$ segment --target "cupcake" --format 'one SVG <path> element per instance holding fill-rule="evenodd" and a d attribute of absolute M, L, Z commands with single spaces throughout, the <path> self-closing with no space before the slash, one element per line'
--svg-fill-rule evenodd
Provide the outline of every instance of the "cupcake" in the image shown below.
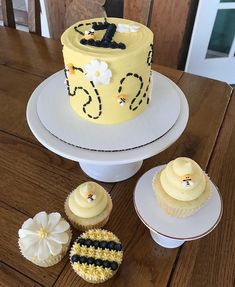
<path fill-rule="evenodd" d="M 165 211 L 168 214 L 175 217 L 186 217 L 191 215 L 198 211 L 208 200 L 211 194 L 211 184 L 208 176 L 204 173 L 200 167 L 196 162 L 189 158 L 184 157 L 180 157 L 168 163 L 165 168 L 155 175 L 153 179 L 153 188 L 155 192 L 157 200 L 161 209 Z"/>
<path fill-rule="evenodd" d="M 122 246 L 118 238 L 111 232 L 101 229 L 92 229 L 85 232 L 76 240 L 71 249 L 70 254 L 70 260 L 73 270 L 81 277 L 86 281 L 90 283 L 100 283 L 104 282 L 114 276 L 118 269 L 122 261 L 123 255 Z"/>
<path fill-rule="evenodd" d="M 65 212 L 72 225 L 76 228 L 83 231 L 93 228 L 99 228 L 104 226 L 107 222 L 112 209 L 112 201 L 110 196 L 103 187 L 98 184 L 94 182 L 85 182 L 77 187 L 77 188 L 70 193 L 65 202 Z"/>
<path fill-rule="evenodd" d="M 57 264 L 65 255 L 68 249 L 71 239 L 71 232 L 69 223 L 61 217 L 59 213 L 55 212 L 48 214 L 44 211 L 37 214 L 32 218 L 27 219 L 19 230 L 18 232 L 19 236 L 19 244 L 20 250 L 23 256 L 30 261 L 35 264 L 42 267 L 48 267 Z"/>

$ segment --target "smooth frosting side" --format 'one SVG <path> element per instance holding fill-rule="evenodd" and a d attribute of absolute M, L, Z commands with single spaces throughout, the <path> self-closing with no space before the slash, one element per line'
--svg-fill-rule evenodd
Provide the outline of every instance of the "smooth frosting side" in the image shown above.
<path fill-rule="evenodd" d="M 83 36 L 76 32 L 74 27 L 83 24 L 88 24 L 94 21 L 104 21 L 104 18 L 96 18 L 98 19 L 85 20 L 77 23 L 66 30 L 62 36 L 61 40 L 63 44 L 63 52 L 65 67 L 70 67 L 71 73 L 66 73 L 66 81 L 70 103 L 74 111 L 80 116 L 86 120 L 101 124 L 113 124 L 127 121 L 135 117 L 144 111 L 148 105 L 149 101 L 152 51 L 153 35 L 150 29 L 143 25 L 129 20 L 114 18 L 107 18 L 108 22 L 116 24 L 130 25 L 134 24 L 140 28 L 135 32 L 130 32 L 122 33 L 116 32 L 113 38 L 114 41 L 124 43 L 127 49 L 114 49 L 82 45 L 80 42 Z M 95 31 L 96 39 L 100 39 L 106 31 Z M 92 28 L 92 24 L 78 28 L 83 32 Z"/>
<path fill-rule="evenodd" d="M 75 215 L 80 217 L 83 218 L 91 218 L 96 216 L 100 214 L 106 207 L 108 203 L 108 195 L 106 191 L 103 187 L 98 184 L 94 182 L 85 182 L 77 187 L 69 196 L 68 203 L 70 209 Z M 91 201 L 89 201 L 88 195 L 90 194 L 95 195 L 95 199 Z"/>
<path fill-rule="evenodd" d="M 189 201 L 193 200 L 197 198 L 202 194 L 205 189 L 206 185 L 206 176 L 197 163 L 191 159 L 183 157 L 174 160 L 168 163 L 166 167 L 161 173 L 160 180 L 162 187 L 168 195 L 178 200 L 185 201 Z M 192 184 L 187 186 L 182 185 L 182 178 L 186 175 L 190 175 Z"/>

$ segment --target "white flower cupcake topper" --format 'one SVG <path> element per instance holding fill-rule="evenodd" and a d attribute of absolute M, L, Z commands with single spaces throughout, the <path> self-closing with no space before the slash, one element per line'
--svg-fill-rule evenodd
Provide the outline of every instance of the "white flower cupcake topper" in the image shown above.
<path fill-rule="evenodd" d="M 117 29 L 116 31 L 120 33 L 138 32 L 138 31 L 140 27 L 134 24 L 119 24 L 117 25 Z"/>
<path fill-rule="evenodd" d="M 99 61 L 95 59 L 88 63 L 90 64 L 85 64 L 84 67 L 86 73 L 85 78 L 86 79 L 93 82 L 95 84 L 93 85 L 105 84 L 105 85 L 109 84 L 110 80 L 112 76 L 112 73 L 110 69 L 108 69 L 108 67 L 107 63 L 103 61 Z"/>
<path fill-rule="evenodd" d="M 28 257 L 36 257 L 41 260 L 47 259 L 51 255 L 56 256 L 61 252 L 62 248 L 62 244 L 66 244 L 69 240 L 69 236 L 66 231 L 70 228 L 69 223 L 62 219 L 60 214 L 56 212 L 48 214 L 45 212 L 40 212 L 33 217 L 35 218 L 30 218 L 24 222 L 19 232 L 19 243 L 20 247 Z"/>

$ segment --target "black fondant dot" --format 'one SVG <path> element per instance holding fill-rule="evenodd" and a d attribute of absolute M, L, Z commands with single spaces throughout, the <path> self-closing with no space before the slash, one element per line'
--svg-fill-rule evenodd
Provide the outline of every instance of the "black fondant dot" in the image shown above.
<path fill-rule="evenodd" d="M 96 259 L 94 263 L 95 263 L 95 266 L 102 266 L 102 260 L 100 259 Z"/>
<path fill-rule="evenodd" d="M 111 262 L 110 266 L 113 271 L 115 271 L 118 267 L 118 263 L 114 261 L 112 262 Z"/>
<path fill-rule="evenodd" d="M 99 243 L 99 247 L 102 247 L 100 248 L 105 249 L 107 246 L 107 242 L 106 241 L 102 241 L 100 242 Z"/>
<path fill-rule="evenodd" d="M 110 44 L 106 41 L 102 41 L 101 44 L 102 42 L 101 46 L 105 48 L 107 48 L 109 45 Z"/>
<path fill-rule="evenodd" d="M 116 243 L 114 249 L 117 251 L 121 251 L 122 249 L 122 245 L 118 243 Z"/>
<path fill-rule="evenodd" d="M 87 40 L 83 38 L 83 39 L 80 40 L 80 43 L 84 45 L 86 45 L 88 41 Z"/>
<path fill-rule="evenodd" d="M 85 245 L 89 247 L 92 243 L 93 242 L 89 239 L 86 239 L 85 241 Z"/>
<path fill-rule="evenodd" d="M 124 43 L 119 43 L 119 48 L 123 49 L 127 48 L 126 47 Z"/>
<path fill-rule="evenodd" d="M 79 261 L 80 257 L 79 255 L 75 254 L 71 257 L 71 262 L 74 263 Z"/>
<path fill-rule="evenodd" d="M 102 45 L 100 40 L 96 40 L 95 43 L 95 44 L 97 47 L 101 47 L 101 45 Z"/>
<path fill-rule="evenodd" d="M 83 238 L 79 238 L 78 240 L 77 238 L 77 243 L 82 244 L 80 245 L 84 245 L 85 240 Z"/>
<path fill-rule="evenodd" d="M 104 260 L 106 261 L 103 261 L 103 267 L 105 268 L 109 268 L 110 266 L 110 262 L 108 260 Z"/>
<path fill-rule="evenodd" d="M 87 262 L 87 258 L 85 256 L 81 256 L 79 260 L 80 263 L 86 263 Z"/>
<path fill-rule="evenodd" d="M 99 241 L 95 240 L 94 242 L 93 240 L 93 246 L 96 248 L 100 247 L 99 246 Z"/>
<path fill-rule="evenodd" d="M 115 243 L 114 241 L 110 241 L 108 244 L 108 248 L 110 249 L 114 249 Z"/>
<path fill-rule="evenodd" d="M 91 264 L 89 265 L 94 264 L 94 258 L 92 257 L 88 257 L 87 262 L 87 264 Z"/>
<path fill-rule="evenodd" d="M 89 45 L 94 46 L 95 44 L 95 40 L 93 39 L 89 39 L 87 42 Z"/>

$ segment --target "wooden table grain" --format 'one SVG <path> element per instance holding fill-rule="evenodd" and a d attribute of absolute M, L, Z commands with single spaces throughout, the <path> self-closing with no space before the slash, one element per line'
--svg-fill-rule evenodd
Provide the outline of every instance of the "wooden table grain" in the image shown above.
<path fill-rule="evenodd" d="M 154 65 L 153 68 L 173 80 L 183 91 L 188 99 L 190 111 L 189 121 L 184 132 L 177 142 L 160 154 L 145 160 L 143 165 L 136 175 L 120 183 L 110 184 L 101 183 L 110 193 L 113 199 L 114 208 L 106 228 L 118 235 L 124 246 L 124 259 L 121 267 L 116 275 L 101 286 L 146 286 L 225 287 L 233 287 L 235 275 L 235 172 L 235 93 L 226 83 L 192 75 L 165 67 Z M 18 229 L 27 218 L 43 210 L 49 212 L 58 211 L 65 217 L 63 206 L 65 198 L 72 189 L 83 182 L 89 180 L 76 163 L 60 157 L 44 148 L 34 137 L 28 127 L 25 115 L 27 103 L 31 94 L 38 84 L 53 73 L 63 68 L 63 62 L 60 42 L 8 28 L 0 28 L 0 146 L 1 234 L 0 238 L 1 252 L 0 286 L 54 286 L 59 287 L 92 286 L 77 276 L 71 268 L 67 255 L 59 264 L 49 268 L 39 268 L 23 258 L 18 249 Z M 136 215 L 133 204 L 133 190 L 138 179 L 141 175 L 154 166 L 167 162 L 179 156 L 188 156 L 198 162 L 220 189 L 224 204 L 224 213 L 221 221 L 217 228 L 207 236 L 199 240 L 188 242 L 176 249 L 166 249 L 154 243 L 150 236 L 149 232 Z M 73 237 L 78 236 L 79 232 L 73 229 Z"/>

